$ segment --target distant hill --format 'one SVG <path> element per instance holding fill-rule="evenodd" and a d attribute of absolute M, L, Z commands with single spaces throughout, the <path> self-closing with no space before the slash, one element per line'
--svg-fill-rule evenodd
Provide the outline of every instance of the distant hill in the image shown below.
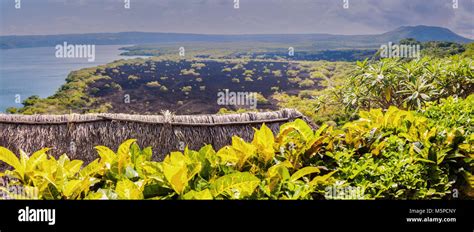
<path fill-rule="evenodd" d="M 323 50 L 328 49 L 364 49 L 380 47 L 380 43 L 397 42 L 404 38 L 413 38 L 419 41 L 441 41 L 467 43 L 473 41 L 456 34 L 448 29 L 440 27 L 422 26 L 405 26 L 382 34 L 374 35 L 341 35 L 319 34 L 287 34 L 247 35 L 218 35 L 171 33 L 139 32 L 103 33 L 79 34 L 55 35 L 10 36 L 0 36 L 0 49 L 55 46 L 66 41 L 71 44 L 121 45 L 132 44 L 147 44 L 185 42 L 248 42 L 252 43 L 257 42 L 266 43 L 305 44 L 317 49 Z"/>
<path fill-rule="evenodd" d="M 425 26 L 421 25 L 419 26 L 406 26 L 400 27 L 392 31 L 379 35 L 379 39 L 387 41 L 387 40 L 394 41 L 398 41 L 405 38 L 413 38 L 417 40 L 422 42 L 433 41 L 442 41 L 462 43 L 468 43 L 473 41 L 469 39 L 461 36 L 457 34 L 446 28 L 439 27 Z"/>

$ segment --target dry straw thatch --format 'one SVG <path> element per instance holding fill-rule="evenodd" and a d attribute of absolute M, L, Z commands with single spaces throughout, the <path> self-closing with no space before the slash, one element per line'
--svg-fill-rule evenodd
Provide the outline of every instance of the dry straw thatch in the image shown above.
<path fill-rule="evenodd" d="M 214 148 L 218 149 L 231 143 L 231 136 L 236 135 L 248 141 L 252 139 L 254 132 L 253 128 L 259 128 L 263 122 L 271 128 L 274 133 L 278 133 L 280 125 L 298 118 L 302 118 L 308 121 L 301 113 L 292 109 L 284 109 L 279 111 L 221 115 L 172 115 L 168 114 L 158 115 L 97 114 L 45 115 L 14 115 L 0 114 L 0 145 L 18 153 L 19 149 L 30 153 L 45 147 L 52 148 L 51 154 L 57 157 L 66 152 L 70 158 L 83 160 L 88 163 L 98 157 L 93 146 L 102 145 L 115 149 L 124 141 L 132 138 L 137 139 L 138 144 L 142 147 L 152 146 L 154 160 L 161 160 L 171 151 L 176 151 L 180 149 L 182 144 L 186 144 L 192 149 L 197 149 L 206 144 L 212 144 Z"/>

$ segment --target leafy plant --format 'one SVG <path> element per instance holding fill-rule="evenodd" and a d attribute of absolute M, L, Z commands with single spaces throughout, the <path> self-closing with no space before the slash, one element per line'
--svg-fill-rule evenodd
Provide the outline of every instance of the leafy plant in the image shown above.
<path fill-rule="evenodd" d="M 153 161 L 151 147 L 141 149 L 133 138 L 124 142 L 114 151 L 104 146 L 96 146 L 99 158 L 85 166 L 81 160 L 71 160 L 64 154 L 57 159 L 47 154 L 47 147 L 28 156 L 21 150 L 18 157 L 8 149 L 0 147 L 0 160 L 11 167 L 0 174 L 7 181 L 7 186 L 1 186 L 0 191 L 5 198 L 19 198 L 23 196 L 42 199 L 253 199 L 312 199 L 335 198 L 327 195 L 327 187 L 334 188 L 359 189 L 363 199 L 417 199 L 450 198 L 453 188 L 467 189 L 465 195 L 470 196 L 473 184 L 472 180 L 474 141 L 472 130 L 472 95 L 466 99 L 449 98 L 438 105 L 431 105 L 419 112 L 402 110 L 391 106 L 387 110 L 375 109 L 359 112 L 359 119 L 345 124 L 341 129 L 325 124 L 314 131 L 305 121 L 299 119 L 282 125 L 277 136 L 264 123 L 259 129 L 255 128 L 254 138 L 250 141 L 234 136 L 231 144 L 216 151 L 208 144 L 197 151 L 186 148 L 183 152 L 172 152 L 160 162 Z M 21 194 L 12 190 L 20 189 L 28 194 Z M 461 120 L 454 123 L 451 114 Z"/>
<path fill-rule="evenodd" d="M 390 106 L 394 106 L 405 109 L 420 109 L 431 101 L 436 101 L 451 96 L 466 97 L 473 93 L 474 85 L 474 77 L 473 73 L 474 67 L 471 59 L 458 56 L 454 56 L 447 58 L 440 58 L 424 57 L 420 59 L 410 60 L 384 59 L 374 62 L 370 62 L 366 60 L 362 62 L 357 62 L 357 68 L 353 74 L 348 79 L 341 91 L 341 101 L 346 105 L 346 109 L 351 110 L 378 108 L 388 109 Z"/>

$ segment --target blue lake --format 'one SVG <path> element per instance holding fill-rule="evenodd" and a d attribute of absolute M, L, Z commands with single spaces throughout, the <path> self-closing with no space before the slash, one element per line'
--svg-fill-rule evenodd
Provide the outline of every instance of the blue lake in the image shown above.
<path fill-rule="evenodd" d="M 17 96 L 22 101 L 32 95 L 37 95 L 44 98 L 54 94 L 59 87 L 64 83 L 68 74 L 72 71 L 104 64 L 109 63 L 115 60 L 134 58 L 136 57 L 120 56 L 121 51 L 119 48 L 130 45 L 101 45 L 95 47 L 95 62 L 88 62 L 86 58 L 77 59 L 65 58 L 58 58 L 54 55 L 56 51 L 54 47 L 27 48 L 0 50 L 0 112 L 4 112 L 7 107 L 22 107 L 22 103 L 17 103 Z"/>

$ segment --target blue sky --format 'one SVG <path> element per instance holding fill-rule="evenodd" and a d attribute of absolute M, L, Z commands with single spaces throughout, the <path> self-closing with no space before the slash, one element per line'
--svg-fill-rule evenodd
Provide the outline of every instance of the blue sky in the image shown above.
<path fill-rule="evenodd" d="M 349 0 L 349 9 L 343 9 L 343 0 L 240 0 L 240 9 L 233 9 L 233 0 L 131 0 L 131 9 L 124 9 L 124 0 L 21 0 L 21 9 L 14 9 L 15 0 L 1 0 L 0 35 L 58 34 L 77 33 L 135 31 L 199 33 L 208 34 L 255 34 L 274 33 L 278 34 L 297 33 L 363 34 L 373 34 L 386 32 L 400 26 L 413 25 L 425 25 L 446 27 L 459 34 L 474 39 L 474 0 L 458 0 L 458 9 L 453 9 L 453 0 Z"/>

